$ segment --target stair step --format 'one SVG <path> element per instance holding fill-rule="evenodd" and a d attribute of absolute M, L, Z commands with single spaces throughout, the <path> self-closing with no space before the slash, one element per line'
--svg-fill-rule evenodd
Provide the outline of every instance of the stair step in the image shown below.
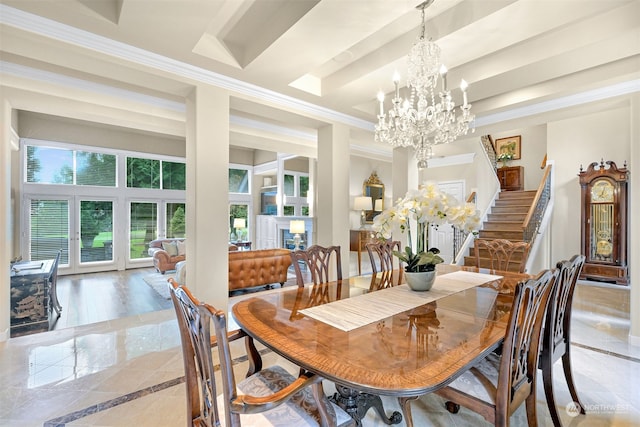
<path fill-rule="evenodd" d="M 490 221 L 492 222 L 484 222 L 482 230 L 487 231 L 518 231 L 522 232 L 522 221 L 504 221 L 496 222 Z"/>
<path fill-rule="evenodd" d="M 529 211 L 530 206 L 494 206 L 491 211 L 493 213 L 501 214 L 502 213 L 522 213 L 526 215 Z"/>
<path fill-rule="evenodd" d="M 491 239 L 497 239 L 518 240 L 522 240 L 523 236 L 523 230 L 517 231 L 505 231 L 497 230 L 499 231 L 487 230 L 480 230 L 478 238 Z"/>
<path fill-rule="evenodd" d="M 502 199 L 525 198 L 533 199 L 536 195 L 536 191 L 534 190 L 527 190 L 523 191 L 501 191 L 499 194 L 499 198 Z"/>
<path fill-rule="evenodd" d="M 512 222 L 518 222 L 523 223 L 528 213 L 522 212 L 510 212 L 508 213 L 492 213 L 487 215 L 487 220 L 490 222 L 505 222 L 503 221 Z"/>

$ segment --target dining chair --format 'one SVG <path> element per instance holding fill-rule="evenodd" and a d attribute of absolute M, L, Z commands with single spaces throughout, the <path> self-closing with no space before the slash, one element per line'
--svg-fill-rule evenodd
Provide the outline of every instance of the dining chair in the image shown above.
<path fill-rule="evenodd" d="M 555 403 L 552 372 L 554 363 L 561 358 L 564 374 L 574 405 L 578 405 L 581 414 L 585 414 L 584 406 L 579 400 L 572 375 L 570 351 L 570 334 L 572 303 L 576 284 L 585 261 L 585 255 L 577 254 L 569 260 L 564 260 L 557 263 L 558 275 L 555 291 L 547 309 L 542 341 L 542 348 L 539 363 L 539 367 L 542 371 L 544 390 L 548 406 L 554 426 L 562 426 Z"/>
<path fill-rule="evenodd" d="M 53 309 L 57 314 L 56 318 L 59 318 L 61 314 L 62 308 L 57 296 L 57 284 L 58 268 L 61 256 L 62 250 L 58 250 L 54 261 L 52 270 L 51 274 L 48 279 L 49 287 L 49 300 L 51 305 Z"/>
<path fill-rule="evenodd" d="M 512 241 L 504 239 L 495 239 L 491 240 L 481 239 L 476 239 L 474 249 L 476 261 L 476 267 L 481 268 L 484 264 L 481 265 L 481 260 L 485 259 L 483 255 L 487 255 L 489 260 L 489 269 L 493 270 L 512 271 L 524 273 L 530 248 L 530 243 L 522 241 Z"/>
<path fill-rule="evenodd" d="M 529 426 L 536 426 L 536 380 L 541 331 L 549 298 L 557 276 L 557 270 L 544 270 L 536 278 L 521 282 L 516 285 L 501 355 L 491 352 L 485 358 L 458 377 L 446 387 L 436 390 L 435 393 L 447 400 L 446 406 L 450 412 L 457 413 L 461 405 L 480 414 L 488 421 L 497 426 L 509 426 L 509 417 L 525 401 Z M 408 426 L 411 419 L 409 402 L 412 398 L 403 398 L 401 402 Z"/>
<path fill-rule="evenodd" d="M 393 251 L 401 251 L 401 241 L 379 240 L 374 242 L 368 242 L 365 246 L 369 255 L 372 268 L 372 278 L 370 290 L 378 290 L 398 285 L 402 283 L 402 279 L 403 267 L 402 263 L 398 258 L 394 256 Z M 394 279 L 394 269 L 397 272 Z M 398 260 L 394 266 L 394 259 Z"/>
<path fill-rule="evenodd" d="M 325 247 L 318 245 L 313 245 L 304 250 L 295 250 L 291 252 L 292 263 L 294 267 L 296 275 L 296 282 L 299 287 L 305 285 L 305 277 L 301 269 L 301 265 L 305 266 L 309 272 L 306 277 L 310 276 L 312 283 L 316 285 L 335 280 L 342 281 L 342 272 L 340 246 L 333 246 Z M 332 273 L 332 257 L 335 257 L 335 277 Z"/>
<path fill-rule="evenodd" d="M 176 313 L 181 339 L 186 384 L 188 425 L 195 427 L 209 427 L 223 425 L 227 427 L 256 426 L 317 426 L 334 425 L 343 426 L 352 425 L 352 418 L 339 407 L 328 401 L 323 391 L 322 378 L 306 371 L 298 379 L 277 364 L 262 370 L 261 361 L 257 363 L 255 371 L 251 369 L 244 380 L 236 383 L 230 349 L 230 342 L 244 337 L 248 357 L 260 359 L 252 339 L 241 330 L 228 331 L 225 313 L 197 300 L 186 286 L 182 286 L 170 278 L 168 286 Z M 211 347 L 216 346 L 218 350 L 220 373 L 216 374 Z M 215 336 L 210 335 L 212 322 Z"/>

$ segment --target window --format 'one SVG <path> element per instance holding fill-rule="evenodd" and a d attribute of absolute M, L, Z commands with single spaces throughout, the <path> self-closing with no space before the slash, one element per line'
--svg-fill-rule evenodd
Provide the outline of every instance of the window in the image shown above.
<path fill-rule="evenodd" d="M 129 254 L 131 260 L 150 257 L 148 253 L 148 244 L 157 237 L 158 204 L 154 202 L 132 202 L 130 205 L 130 220 L 129 243 Z"/>
<path fill-rule="evenodd" d="M 229 193 L 237 193 L 248 194 L 250 193 L 249 180 L 249 170 L 245 169 L 229 168 Z"/>
<path fill-rule="evenodd" d="M 179 190 L 186 190 L 186 164 L 184 163 L 166 161 L 162 161 L 162 189 Z"/>
<path fill-rule="evenodd" d="M 186 229 L 185 224 L 185 215 L 186 207 L 185 203 L 166 203 L 166 237 L 171 238 L 184 238 Z"/>
<path fill-rule="evenodd" d="M 80 151 L 76 151 L 76 185 L 92 185 L 110 187 L 116 187 L 116 155 Z"/>
<path fill-rule="evenodd" d="M 116 155 L 109 154 L 50 147 L 27 145 L 26 150 L 27 154 L 26 165 L 26 183 L 74 185 L 85 185 L 111 187 L 116 187 Z"/>
<path fill-rule="evenodd" d="M 160 160 L 158 160 L 143 158 L 127 157 L 127 187 L 132 188 L 137 188 L 160 189 Z"/>

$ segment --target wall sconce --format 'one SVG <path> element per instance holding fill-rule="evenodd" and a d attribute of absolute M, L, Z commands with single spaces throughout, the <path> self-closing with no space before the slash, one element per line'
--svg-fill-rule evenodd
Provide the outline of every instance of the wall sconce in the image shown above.
<path fill-rule="evenodd" d="M 300 249 L 301 235 L 305 233 L 305 220 L 291 220 L 289 227 L 289 232 L 294 234 L 294 250 Z"/>
<path fill-rule="evenodd" d="M 365 211 L 373 209 L 373 205 L 372 198 L 368 196 L 358 196 L 360 197 L 355 197 L 354 202 L 354 210 L 361 210 L 360 226 L 361 230 L 365 228 L 366 219 L 366 215 Z"/>

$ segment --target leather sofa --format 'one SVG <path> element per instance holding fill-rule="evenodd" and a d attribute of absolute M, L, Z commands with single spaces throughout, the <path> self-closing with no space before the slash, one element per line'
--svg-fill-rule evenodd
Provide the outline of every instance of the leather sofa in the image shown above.
<path fill-rule="evenodd" d="M 149 245 L 148 253 L 153 259 L 153 265 L 159 272 L 163 274 L 167 271 L 176 269 L 176 263 L 186 260 L 186 255 L 184 251 L 185 238 L 166 238 L 164 239 L 157 239 L 150 242 Z M 172 246 L 168 252 L 165 248 L 169 248 L 168 244 L 175 245 L 175 251 Z M 180 246 L 176 243 L 180 242 Z"/>
<path fill-rule="evenodd" d="M 267 286 L 276 283 L 280 283 L 281 287 L 287 280 L 287 271 L 291 263 L 290 251 L 286 249 L 263 249 L 259 250 L 237 251 L 229 252 L 229 261 L 228 282 L 229 292 L 260 286 Z"/>

